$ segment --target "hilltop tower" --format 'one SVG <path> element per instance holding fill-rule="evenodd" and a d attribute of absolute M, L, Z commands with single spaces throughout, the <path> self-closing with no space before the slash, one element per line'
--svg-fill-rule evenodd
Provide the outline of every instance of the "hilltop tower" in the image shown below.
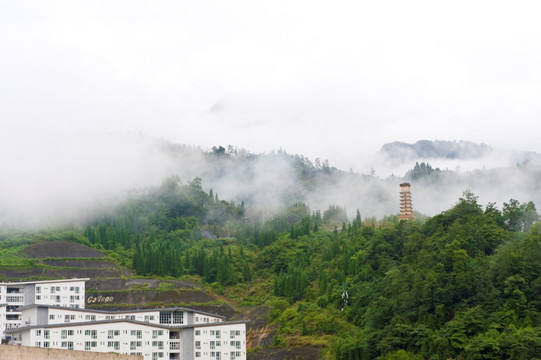
<path fill-rule="evenodd" d="M 400 194 L 400 215 L 398 216 L 399 220 L 410 220 L 415 219 L 413 212 L 411 196 L 410 187 L 410 183 L 403 183 L 399 185 L 401 189 Z"/>

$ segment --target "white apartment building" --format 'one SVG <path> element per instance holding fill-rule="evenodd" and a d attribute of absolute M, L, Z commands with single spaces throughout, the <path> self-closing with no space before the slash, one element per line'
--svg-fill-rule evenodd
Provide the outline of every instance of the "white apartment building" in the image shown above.
<path fill-rule="evenodd" d="M 21 309 L 25 326 L 9 330 L 8 333 L 15 343 L 28 346 L 101 352 L 115 352 L 123 354 L 140 355 L 146 360 L 166 359 L 223 360 L 246 360 L 246 321 L 224 321 L 224 317 L 182 307 L 174 308 L 124 311 L 108 311 L 70 308 L 42 305 L 30 305 Z"/>
<path fill-rule="evenodd" d="M 217 315 L 181 307 L 122 311 L 110 311 L 85 309 L 85 282 L 89 278 L 76 279 L 5 283 L 0 283 L 0 339 L 10 339 L 12 343 L 27 346 L 100 352 L 115 352 L 123 354 L 140 355 L 146 360 L 170 359 L 219 360 L 246 360 L 246 321 L 224 321 L 224 317 Z"/>
<path fill-rule="evenodd" d="M 23 282 L 0 282 L 0 339 L 5 339 L 5 331 L 27 325 L 23 323 L 21 308 L 27 306 L 36 304 L 41 305 L 54 305 L 63 307 L 80 308 L 84 308 L 85 304 L 85 282 L 88 278 L 80 279 L 52 280 Z"/>

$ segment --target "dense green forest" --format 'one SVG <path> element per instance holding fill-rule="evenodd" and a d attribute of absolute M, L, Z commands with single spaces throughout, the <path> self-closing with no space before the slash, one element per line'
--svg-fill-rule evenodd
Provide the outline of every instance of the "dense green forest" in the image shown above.
<path fill-rule="evenodd" d="M 499 210 L 494 202 L 482 207 L 473 193 L 466 190 L 454 207 L 431 218 L 399 222 L 395 214 L 381 220 L 362 218 L 359 209 L 351 219 L 344 208 L 334 205 L 323 211 L 312 211 L 305 203 L 296 203 L 270 216 L 239 203 L 222 200 L 211 190 L 205 193 L 199 177 L 185 184 L 173 176 L 164 180 L 160 187 L 132 199 L 96 217 L 86 225 L 54 230 L 49 239 L 66 238 L 109 252 L 122 265 L 141 276 L 195 279 L 242 307 L 265 305 L 269 306 L 268 323 L 276 326 L 275 346 L 311 345 L 321 347 L 323 356 L 334 359 L 533 359 L 541 355 L 541 225 L 533 202 L 521 203 L 512 199 Z M 21 233 L 5 230 L 1 234 L 2 252 L 10 246 L 43 240 L 38 233 Z"/>

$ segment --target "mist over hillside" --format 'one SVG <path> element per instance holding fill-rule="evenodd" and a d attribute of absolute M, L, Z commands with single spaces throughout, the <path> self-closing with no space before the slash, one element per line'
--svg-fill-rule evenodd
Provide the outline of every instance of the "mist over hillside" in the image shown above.
<path fill-rule="evenodd" d="M 482 157 L 494 150 L 486 144 L 477 144 L 467 141 L 444 141 L 438 140 L 434 141 L 424 140 L 420 140 L 413 144 L 406 143 L 397 141 L 383 145 L 381 149 L 382 153 L 386 154 L 389 158 L 398 159 L 402 161 L 407 160 L 423 158 L 437 158 L 460 159 L 473 159 Z"/>
<path fill-rule="evenodd" d="M 206 191 L 212 189 L 221 199 L 244 203 L 270 213 L 275 209 L 285 207 L 296 202 L 306 202 L 312 210 L 325 209 L 330 205 L 338 205 L 346 208 L 351 218 L 359 208 L 363 217 L 381 217 L 399 212 L 399 182 L 408 181 L 412 184 L 414 209 L 430 217 L 452 206 L 466 188 L 478 195 L 480 203 L 496 202 L 499 208 L 512 198 L 522 202 L 531 200 L 537 205 L 541 204 L 541 162 L 538 154 L 509 152 L 467 142 L 420 141 L 415 144 L 393 143 L 384 145 L 378 156 L 358 162 L 373 161 L 374 169 L 369 175 L 338 169 L 325 160 L 290 154 L 283 150 L 257 154 L 229 145 L 207 149 L 139 136 L 100 135 L 75 139 L 69 149 L 51 141 L 39 154 L 16 154 L 6 168 L 13 168 L 0 179 L 0 224 L 16 226 L 47 225 L 68 221 L 78 221 L 94 210 L 108 207 L 129 197 L 131 193 L 140 193 L 159 186 L 168 176 L 177 176 L 185 183 L 199 176 Z M 424 171 L 418 164 L 424 164 Z"/>

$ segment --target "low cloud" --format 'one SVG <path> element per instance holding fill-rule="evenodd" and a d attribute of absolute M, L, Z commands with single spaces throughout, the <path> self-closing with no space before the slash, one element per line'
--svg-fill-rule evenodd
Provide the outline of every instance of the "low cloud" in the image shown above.
<path fill-rule="evenodd" d="M 324 171 L 322 167 L 328 165 L 318 159 L 313 166 L 310 159 L 299 156 L 292 156 L 280 151 L 263 154 L 253 154 L 230 146 L 220 154 L 208 149 L 178 144 L 139 135 L 127 135 L 96 133 L 87 133 L 54 138 L 48 137 L 29 145 L 19 144 L 10 148 L 9 156 L 0 157 L 1 166 L 6 170 L 0 180 L 0 225 L 40 226 L 80 220 L 97 210 L 107 208 L 123 200 L 132 193 L 138 193 L 160 185 L 163 179 L 173 175 L 178 176 L 185 182 L 200 176 L 205 191 L 212 189 L 223 200 L 242 202 L 267 212 L 301 201 L 309 204 L 311 209 L 324 211 L 330 205 L 338 205 L 346 208 L 351 218 L 359 208 L 363 217 L 381 217 L 399 212 L 399 183 L 406 180 L 412 184 L 414 208 L 430 217 L 453 206 L 467 188 L 478 195 L 481 203 L 497 202 L 500 207 L 511 198 L 541 204 L 541 162 L 536 154 L 514 153 L 496 150 L 477 158 L 464 160 L 436 158 L 415 160 L 419 162 L 426 161 L 440 170 L 416 180 L 403 177 L 415 164 L 414 159 L 397 162 L 382 155 L 367 158 L 366 162 L 374 162 L 373 174 L 362 174 L 346 171 Z"/>

